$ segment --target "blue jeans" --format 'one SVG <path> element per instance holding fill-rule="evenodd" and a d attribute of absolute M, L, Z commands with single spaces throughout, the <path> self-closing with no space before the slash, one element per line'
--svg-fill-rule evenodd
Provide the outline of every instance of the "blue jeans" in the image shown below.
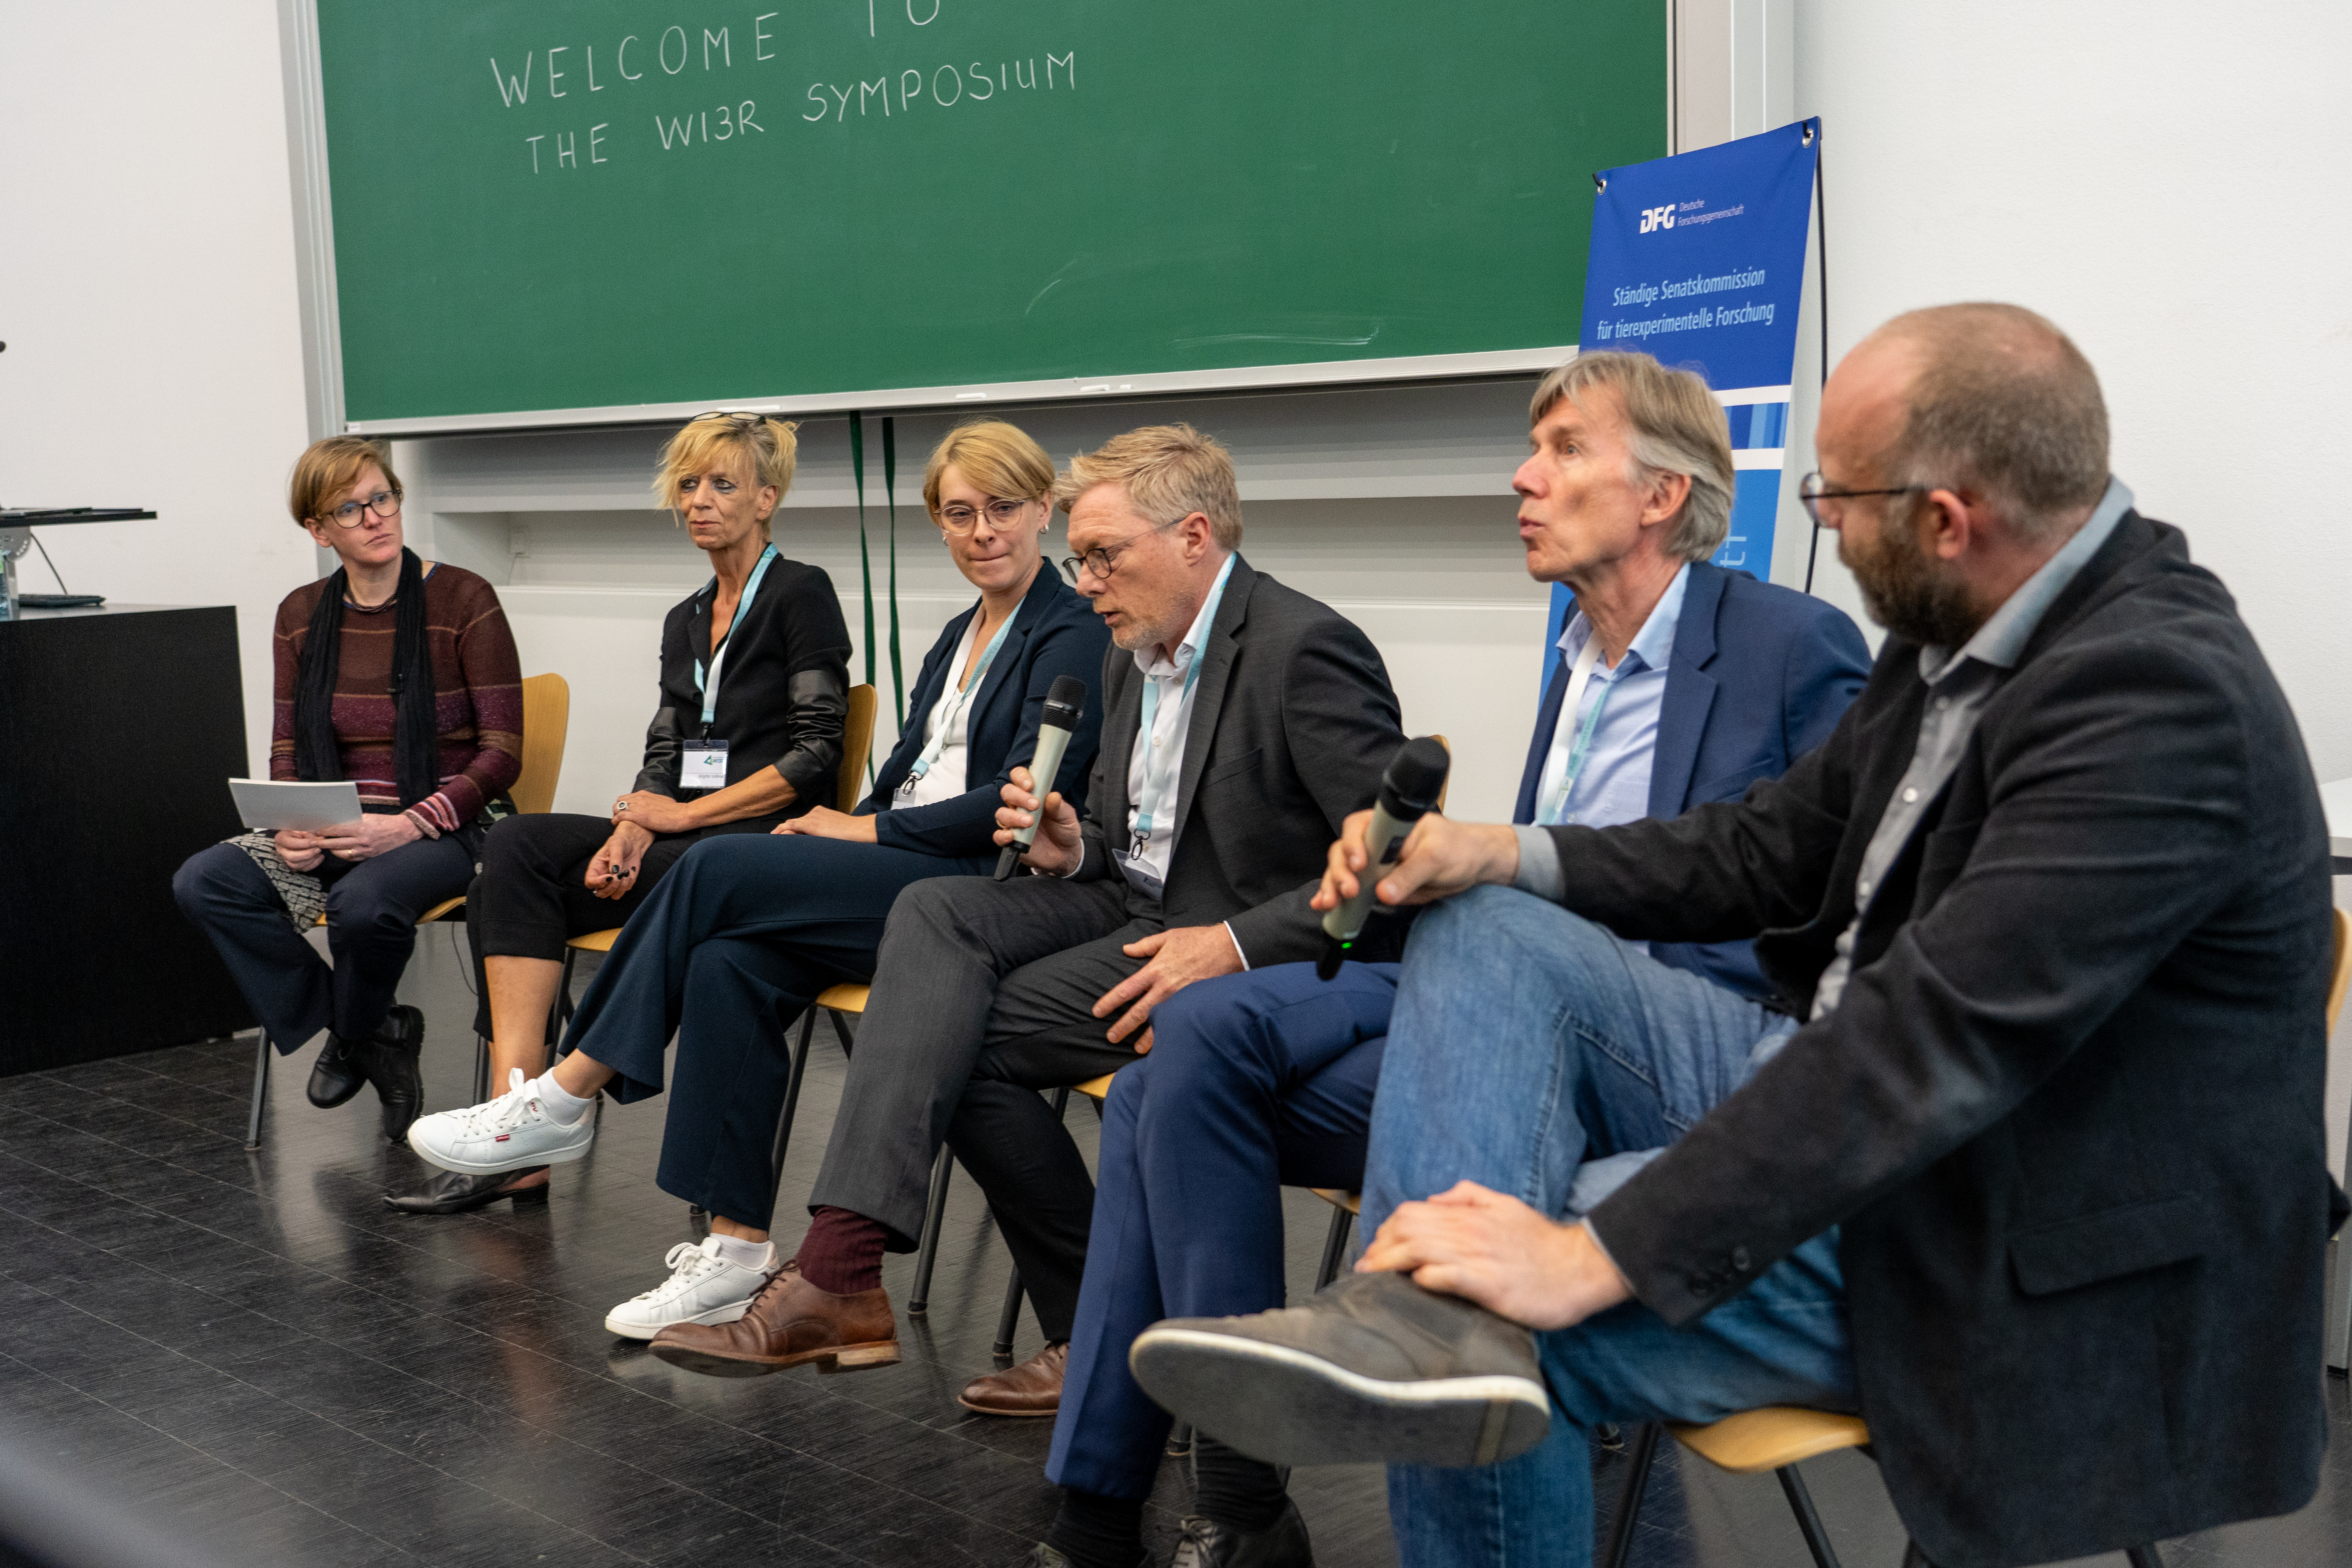
<path fill-rule="evenodd" d="M 1369 1233 L 1401 1202 L 1432 1195 L 1465 1177 L 1562 1218 L 1591 1206 L 1649 1151 L 1674 1141 L 1748 1079 L 1793 1033 L 1794 1022 L 1696 976 L 1656 963 L 1590 921 L 1522 892 L 1484 887 L 1428 910 L 1407 946 L 1373 1115 L 1362 1216 Z M 1832 1232 L 1815 1237 L 1696 1323 L 1675 1331 L 1636 1300 L 1537 1339 L 1556 1415 L 1547 1441 L 1519 1458 L 1481 1468 L 1391 1468 L 1390 1512 L 1404 1564 L 1587 1565 L 1595 1533 L 1587 1430 L 1603 1422 L 1706 1421 L 1765 1404 L 1856 1408 L 1844 1299 Z"/>
<path fill-rule="evenodd" d="M 1328 984 L 1317 980 L 1312 963 L 1288 963 L 1196 984 L 1165 1000 L 1152 1015 L 1154 1050 L 1118 1069 L 1104 1110 L 1095 1202 L 1062 1398 L 1045 1473 L 1059 1486 L 1139 1500 L 1150 1493 L 1171 1420 L 1134 1383 L 1127 1353 L 1138 1333 L 1162 1318 L 1246 1314 L 1285 1305 L 1283 1184 L 1356 1189 L 1362 1181 L 1367 1131 L 1395 984 L 1395 965 L 1349 963 Z"/>

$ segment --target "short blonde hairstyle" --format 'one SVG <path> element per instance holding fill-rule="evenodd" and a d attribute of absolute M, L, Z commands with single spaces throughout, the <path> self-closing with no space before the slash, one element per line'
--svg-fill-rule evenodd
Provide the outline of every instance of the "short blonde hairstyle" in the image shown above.
<path fill-rule="evenodd" d="M 1687 371 L 1668 369 L 1646 353 L 1596 350 L 1582 353 L 1546 375 L 1530 402 L 1531 428 L 1565 399 L 1590 414 L 1582 395 L 1597 386 L 1612 390 L 1623 413 L 1633 480 L 1660 474 L 1686 475 L 1692 482 L 1685 502 L 1670 524 L 1662 546 L 1667 553 L 1690 561 L 1707 560 L 1727 538 L 1736 480 L 1727 416 L 1701 376 Z"/>
<path fill-rule="evenodd" d="M 1094 451 L 1075 458 L 1053 487 L 1055 500 L 1066 513 L 1081 495 L 1098 484 L 1123 485 L 1134 511 L 1154 521 L 1170 522 L 1198 510 L 1209 519 L 1215 542 L 1227 552 L 1239 548 L 1243 529 L 1236 478 L 1230 452 L 1220 443 L 1186 424 L 1139 428 L 1116 437 Z"/>
<path fill-rule="evenodd" d="M 297 523 L 329 521 L 323 510 L 332 499 L 351 488 L 371 463 L 382 470 L 387 486 L 396 497 L 403 493 L 385 444 L 351 436 L 337 436 L 313 442 L 298 458 L 289 481 L 289 508 Z"/>
<path fill-rule="evenodd" d="M 757 416 L 723 413 L 700 415 L 679 429 L 664 447 L 653 489 L 662 507 L 675 510 L 680 485 L 686 479 L 714 471 L 749 472 L 756 485 L 775 487 L 780 500 L 790 489 L 796 468 L 796 424 Z"/>
<path fill-rule="evenodd" d="M 994 499 L 1050 501 L 1055 480 L 1055 466 L 1044 449 L 1026 433 L 1012 424 L 996 420 L 974 420 L 958 426 L 942 439 L 930 456 L 924 474 L 923 497 L 934 522 L 940 518 L 941 477 L 949 466 L 958 467 L 967 479 Z"/>

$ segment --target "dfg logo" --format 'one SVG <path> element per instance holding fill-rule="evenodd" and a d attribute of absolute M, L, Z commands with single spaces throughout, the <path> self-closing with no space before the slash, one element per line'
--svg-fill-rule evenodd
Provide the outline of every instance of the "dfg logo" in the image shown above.
<path fill-rule="evenodd" d="M 1642 210 L 1638 232 L 1646 234 L 1657 229 L 1670 229 L 1674 226 L 1675 208 L 1672 203 L 1660 206 Z"/>

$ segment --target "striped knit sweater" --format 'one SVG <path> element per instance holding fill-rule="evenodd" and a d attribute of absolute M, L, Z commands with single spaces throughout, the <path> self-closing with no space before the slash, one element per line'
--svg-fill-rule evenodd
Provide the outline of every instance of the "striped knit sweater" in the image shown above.
<path fill-rule="evenodd" d="M 509 787 L 520 773 L 522 722 L 520 667 L 512 637 L 493 586 L 475 574 L 438 562 L 428 566 L 425 582 L 428 650 L 436 681 L 439 790 L 413 809 L 429 826 L 446 833 L 470 825 L 488 802 Z M 332 718 L 344 777 L 356 783 L 364 807 L 400 810 L 394 758 L 394 706 L 389 692 L 397 621 L 392 602 L 364 609 L 345 602 Z M 273 780 L 295 780 L 294 700 L 299 663 L 327 578 L 298 589 L 280 604 L 274 636 L 275 704 L 270 770 Z"/>

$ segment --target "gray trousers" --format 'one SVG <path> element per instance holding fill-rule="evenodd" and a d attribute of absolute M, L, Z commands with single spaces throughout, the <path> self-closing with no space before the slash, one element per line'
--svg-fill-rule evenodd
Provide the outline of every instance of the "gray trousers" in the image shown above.
<path fill-rule="evenodd" d="M 1133 1038 L 1113 1046 L 1105 1037 L 1118 1015 L 1097 1020 L 1090 1011 L 1100 995 L 1143 965 L 1120 948 L 1163 927 L 1159 905 L 1116 879 L 1076 883 L 1024 875 L 1002 883 L 977 877 L 942 877 L 909 886 L 892 906 L 839 1111 L 809 1205 L 839 1207 L 877 1221 L 892 1232 L 891 1251 L 912 1250 L 922 1226 L 930 1167 L 943 1140 L 984 1191 L 1050 1341 L 1068 1339 L 1075 1317 L 1093 1201 L 1093 1185 L 1076 1144 L 1036 1090 L 1082 1082 L 1136 1060 Z"/>

